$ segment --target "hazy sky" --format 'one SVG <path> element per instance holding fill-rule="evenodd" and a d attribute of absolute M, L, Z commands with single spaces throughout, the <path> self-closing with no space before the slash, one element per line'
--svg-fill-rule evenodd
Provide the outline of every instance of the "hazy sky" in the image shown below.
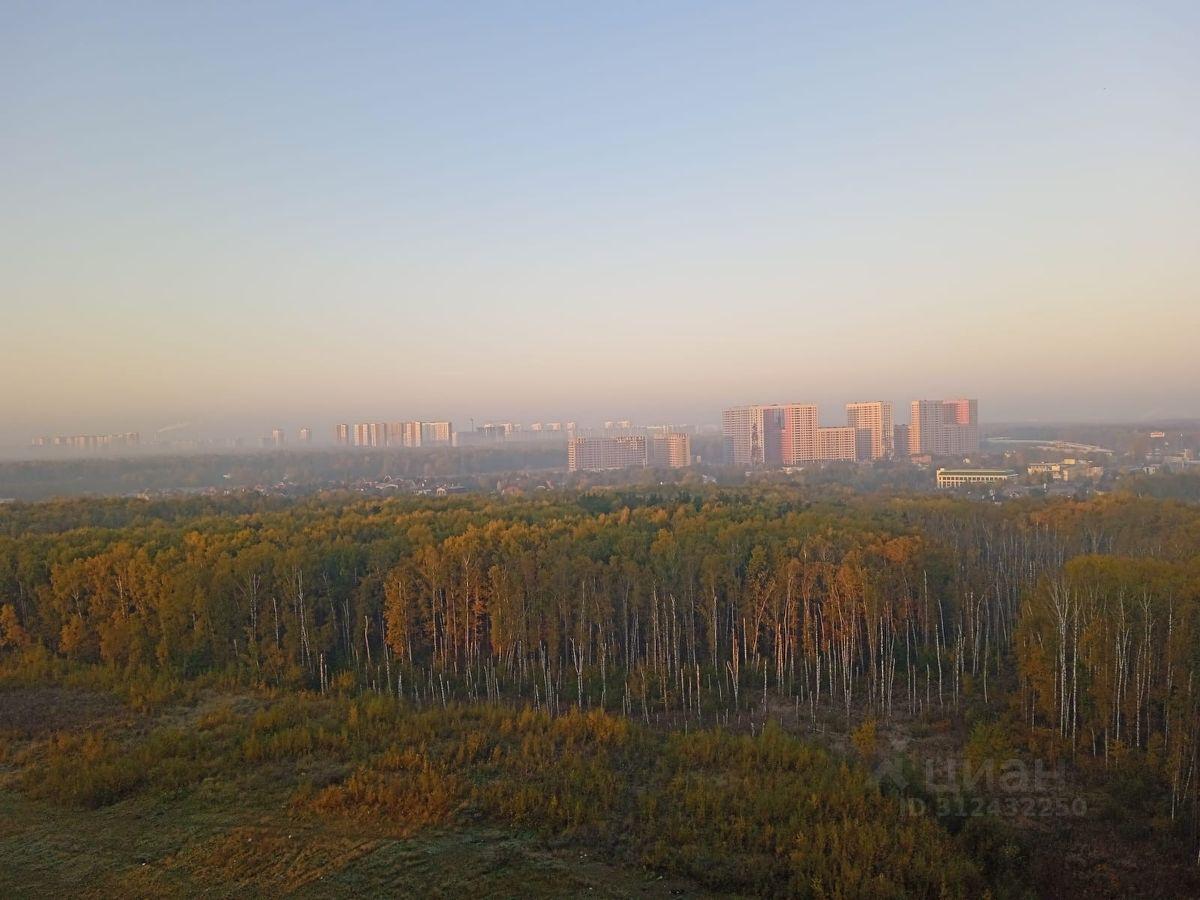
<path fill-rule="evenodd" d="M 34 432 L 144 430 L 187 419 L 217 432 L 342 419 L 416 417 L 713 421 L 728 403 L 819 400 L 824 422 L 838 423 L 843 400 L 977 394 L 984 419 L 1200 416 L 1200 3 L 561 3 L 8 3 L 0 15 L 0 440 L 25 441 Z"/>

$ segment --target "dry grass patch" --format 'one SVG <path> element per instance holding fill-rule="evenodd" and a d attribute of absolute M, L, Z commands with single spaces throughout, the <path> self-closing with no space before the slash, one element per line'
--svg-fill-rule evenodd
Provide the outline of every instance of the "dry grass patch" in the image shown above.
<path fill-rule="evenodd" d="M 291 892 L 342 869 L 360 857 L 375 850 L 380 844 L 379 840 L 341 834 L 325 828 L 318 832 L 299 827 L 240 826 L 165 860 L 166 868 L 186 874 L 197 883 L 284 893 Z"/>
<path fill-rule="evenodd" d="M 92 728 L 101 723 L 123 718 L 127 711 L 119 699 L 110 694 L 53 686 L 41 687 L 13 687 L 0 689 L 0 736 L 10 739 L 41 737 L 54 732 Z"/>

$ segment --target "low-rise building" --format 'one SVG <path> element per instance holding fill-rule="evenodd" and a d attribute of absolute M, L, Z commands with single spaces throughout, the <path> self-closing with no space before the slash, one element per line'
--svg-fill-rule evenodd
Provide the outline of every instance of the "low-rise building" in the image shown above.
<path fill-rule="evenodd" d="M 1060 478 L 1063 467 L 1061 463 L 1053 462 L 1040 462 L 1027 465 L 1027 472 L 1030 476 L 1049 475 L 1056 479 Z"/>
<path fill-rule="evenodd" d="M 1018 474 L 1014 471 L 1003 469 L 958 469 L 938 468 L 936 475 L 938 488 L 946 488 L 970 485 L 997 484 L 1009 483 L 1015 480 Z"/>

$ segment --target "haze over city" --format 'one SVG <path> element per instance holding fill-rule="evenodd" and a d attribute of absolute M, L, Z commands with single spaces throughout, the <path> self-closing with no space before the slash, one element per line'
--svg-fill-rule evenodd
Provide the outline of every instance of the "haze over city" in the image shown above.
<path fill-rule="evenodd" d="M 214 436 L 376 418 L 635 420 L 716 423 L 727 405 L 808 400 L 836 410 L 848 400 L 980 396 L 989 420 L 1142 420 L 1199 415 L 1200 153 L 1200 8 L 1184 3 L 808 8 L 792 4 L 606 4 L 570 11 L 558 4 L 482 4 L 465 14 L 414 6 L 15 4 L 5 17 L 0 98 L 7 130 L 0 148 L 4 346 L 0 359 L 0 445 L 25 444 L 35 433 L 145 431 L 186 421 Z"/>

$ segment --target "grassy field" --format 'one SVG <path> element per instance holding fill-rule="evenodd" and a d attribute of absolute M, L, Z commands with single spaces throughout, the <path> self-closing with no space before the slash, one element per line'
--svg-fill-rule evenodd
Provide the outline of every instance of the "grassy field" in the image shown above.
<path fill-rule="evenodd" d="M 484 827 L 433 831 L 408 840 L 380 836 L 368 827 L 340 827 L 301 821 L 280 812 L 232 804 L 128 800 L 97 811 L 66 810 L 7 791 L 0 792 L 0 897 L 97 897 L 292 896 L 305 897 L 389 896 L 472 897 L 548 897 L 570 895 L 608 897 L 708 895 L 686 880 L 664 878 L 635 867 L 614 865 L 592 857 L 586 850 L 548 847 L 535 836 Z"/>
<path fill-rule="evenodd" d="M 584 895 L 602 897 L 705 895 L 695 884 L 681 878 L 666 878 L 640 866 L 615 864 L 580 846 L 554 846 L 533 832 L 480 825 L 424 829 L 406 838 L 395 822 L 358 821 L 348 817 L 316 816 L 298 809 L 293 796 L 298 779 L 311 776 L 313 767 L 262 765 L 236 771 L 224 769 L 174 789 L 134 788 L 112 803 L 67 803 L 29 796 L 50 744 L 66 735 L 86 733 L 134 742 L 166 727 L 214 731 L 214 723 L 245 722 L 268 707 L 271 699 L 249 696 L 211 697 L 162 709 L 151 716 L 134 714 L 109 694 L 57 687 L 0 689 L 0 897 L 299 896 L 419 895 L 452 897 Z"/>
<path fill-rule="evenodd" d="M 1065 820 L 967 821 L 964 828 L 932 818 L 905 819 L 854 763 L 852 743 L 835 732 L 800 740 L 772 729 L 758 735 L 654 730 L 598 713 L 573 713 L 556 719 L 528 710 L 472 706 L 414 711 L 384 697 L 324 697 L 185 685 L 150 699 L 82 687 L 68 679 L 52 686 L 7 683 L 0 695 L 0 897 L 383 896 L 479 897 L 796 895 L 827 896 L 1177 896 L 1192 890 L 1197 874 L 1157 857 L 1152 839 L 1101 815 Z M 960 737 L 942 725 L 897 722 L 880 731 L 879 745 L 891 749 L 950 752 Z M 1105 798 L 1091 793 L 1088 804 L 1099 809 Z"/>

